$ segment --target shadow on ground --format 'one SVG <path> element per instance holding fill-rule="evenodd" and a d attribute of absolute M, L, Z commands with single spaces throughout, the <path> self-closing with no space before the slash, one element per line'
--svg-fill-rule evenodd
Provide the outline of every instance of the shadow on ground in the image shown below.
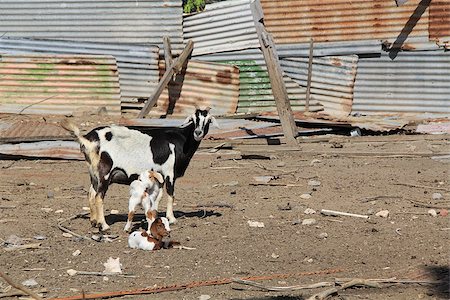
<path fill-rule="evenodd" d="M 430 280 L 431 279 L 438 282 L 438 283 L 431 285 L 430 290 L 430 295 L 431 293 L 435 296 L 444 299 L 450 299 L 450 288 L 449 283 L 450 279 L 449 275 L 450 271 L 450 266 L 429 266 L 425 268 L 431 276 Z"/>

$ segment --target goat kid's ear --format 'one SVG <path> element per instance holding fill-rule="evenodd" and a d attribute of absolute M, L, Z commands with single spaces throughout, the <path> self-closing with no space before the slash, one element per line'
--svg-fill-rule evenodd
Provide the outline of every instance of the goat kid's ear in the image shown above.
<path fill-rule="evenodd" d="M 151 177 L 155 178 L 158 182 L 162 184 L 163 182 L 164 184 L 164 179 L 161 173 L 153 171 L 150 174 Z"/>
<path fill-rule="evenodd" d="M 187 124 L 191 121 L 193 121 L 193 115 L 191 115 L 187 117 L 183 123 L 183 125 Z"/>
<path fill-rule="evenodd" d="M 211 125 L 219 129 L 220 129 L 220 127 L 216 119 L 214 118 L 216 117 L 211 116 Z"/>

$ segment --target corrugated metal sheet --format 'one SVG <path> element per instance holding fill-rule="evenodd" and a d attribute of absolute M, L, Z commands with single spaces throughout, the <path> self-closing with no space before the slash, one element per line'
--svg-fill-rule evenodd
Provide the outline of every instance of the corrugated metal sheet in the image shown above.
<path fill-rule="evenodd" d="M 105 107 L 109 114 L 120 114 L 120 91 L 116 61 L 112 56 L 94 56 L 80 55 L 76 56 L 58 55 L 47 56 L 39 55 L 0 55 L 0 112 L 16 113 L 68 114 L 77 110 L 92 111 L 101 107 Z"/>
<path fill-rule="evenodd" d="M 80 151 L 80 147 L 78 142 L 72 141 L 41 141 L 39 142 L 28 143 L 8 144 L 0 144 L 0 157 L 3 155 L 21 156 L 30 157 L 49 158 L 58 159 L 63 159 L 84 160 L 84 156 Z"/>
<path fill-rule="evenodd" d="M 41 39 L 50 39 L 88 41 L 110 43 L 152 44 L 162 46 L 162 38 L 166 35 L 170 37 L 174 53 L 180 52 L 183 48 L 182 27 L 182 0 L 147 1 L 105 0 L 86 1 L 82 0 L 69 0 L 65 1 L 51 0 L 40 1 L 32 0 L 18 0 L 16 1 L 0 1 L 0 36 L 11 37 L 21 37 Z"/>
<path fill-rule="evenodd" d="M 334 116 L 345 116 L 350 114 L 352 108 L 353 92 L 355 78 L 358 59 L 358 56 L 354 55 L 352 56 L 334 56 L 318 58 L 313 59 L 311 83 L 311 99 L 316 100 L 324 106 L 324 112 Z M 301 86 L 306 88 L 308 75 L 308 58 L 285 58 L 280 61 L 281 66 L 286 74 Z"/>
<path fill-rule="evenodd" d="M 450 115 L 450 53 L 441 51 L 413 51 L 409 52 L 399 52 L 393 61 L 387 52 L 379 58 L 360 58 L 356 78 L 354 91 L 353 112 L 366 114 L 407 113 L 428 113 Z"/>
<path fill-rule="evenodd" d="M 32 141 L 43 140 L 66 139 L 72 139 L 72 138 L 68 131 L 64 129 L 60 126 L 56 124 L 48 123 L 41 121 L 30 120 L 30 121 L 25 120 L 4 122 L 0 120 L 0 142 Z M 2 124 L 8 127 L 1 131 Z"/>
<path fill-rule="evenodd" d="M 429 27 L 429 31 L 430 39 L 436 39 L 447 42 L 450 41 L 450 1 L 446 0 L 439 1 L 433 0 L 431 3 L 430 8 Z"/>
<path fill-rule="evenodd" d="M 356 41 L 334 42 L 313 43 L 313 56 L 326 56 L 349 55 L 357 54 L 358 55 L 364 55 L 371 54 L 373 55 L 380 54 L 382 49 L 380 41 L 374 40 L 369 40 L 365 41 Z M 277 53 L 280 58 L 289 57 L 309 57 L 309 43 L 304 43 L 302 44 L 280 44 L 276 45 Z"/>
<path fill-rule="evenodd" d="M 124 102 L 130 102 L 137 101 L 138 98 L 148 98 L 151 93 L 157 84 L 159 79 L 159 71 L 158 66 L 159 56 L 159 47 L 152 45 L 147 46 L 123 44 L 97 43 L 90 42 L 70 41 L 41 40 L 0 38 L 0 53 L 14 54 L 35 53 L 70 54 L 113 55 L 116 59 L 119 72 L 119 78 L 121 93 L 121 100 Z"/>
<path fill-rule="evenodd" d="M 259 42 L 250 8 L 250 0 L 230 0 L 207 5 L 204 11 L 197 14 L 185 17 L 183 27 L 185 40 L 193 39 L 195 45 L 192 55 L 198 55 L 203 54 L 246 49 L 259 47 Z"/>
<path fill-rule="evenodd" d="M 270 82 L 262 52 L 258 49 L 248 49 L 246 50 L 234 51 L 198 56 L 194 58 L 201 60 L 235 65 L 239 68 L 240 86 L 239 102 L 237 112 L 241 113 L 271 111 L 276 111 L 276 104 L 273 97 Z M 300 86 L 290 78 L 284 77 L 292 108 L 295 111 L 304 111 L 306 90 Z M 310 111 L 319 111 L 324 108 L 316 101 L 310 101 Z"/>
<path fill-rule="evenodd" d="M 192 113 L 195 103 L 199 106 L 208 106 L 212 108 L 215 115 L 235 114 L 239 93 L 239 71 L 237 67 L 193 60 L 189 60 L 185 71 L 175 77 L 174 82 L 169 83 L 169 87 L 162 93 L 157 102 L 157 106 L 150 111 L 149 115 L 154 116 L 168 115 L 181 116 L 185 117 Z M 161 77 L 164 73 L 165 67 L 161 61 Z M 142 104 L 137 103 L 129 106 L 141 107 Z"/>
<path fill-rule="evenodd" d="M 263 9 L 265 24 L 268 31 L 273 34 L 275 42 L 281 44 L 308 43 L 311 36 L 317 42 L 361 40 L 393 40 L 419 36 L 428 38 L 428 11 L 427 6 L 430 1 L 410 0 L 400 7 L 396 6 L 395 1 L 377 0 L 357 0 L 353 1 L 341 0 L 320 1 L 314 0 L 292 0 L 282 1 L 260 0 Z"/>

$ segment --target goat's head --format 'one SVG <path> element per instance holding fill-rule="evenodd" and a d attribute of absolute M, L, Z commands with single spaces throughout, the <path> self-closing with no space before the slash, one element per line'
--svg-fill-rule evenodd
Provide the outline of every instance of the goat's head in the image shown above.
<path fill-rule="evenodd" d="M 161 173 L 155 171 L 145 170 L 147 171 L 143 171 L 139 176 L 139 180 L 148 185 L 151 186 L 157 183 L 160 187 L 164 182 L 164 179 Z"/>
<path fill-rule="evenodd" d="M 206 109 L 201 109 L 197 107 L 194 113 L 185 119 L 184 125 L 192 121 L 195 127 L 193 135 L 196 141 L 201 141 L 208 133 L 210 125 L 217 127 L 219 127 L 215 118 L 210 113 L 211 108 L 207 107 Z"/>
<path fill-rule="evenodd" d="M 151 224 L 150 231 L 151 235 L 156 239 L 160 241 L 165 237 L 170 237 L 170 231 L 169 222 L 167 218 L 163 217 L 160 217 L 155 219 L 155 221 Z"/>

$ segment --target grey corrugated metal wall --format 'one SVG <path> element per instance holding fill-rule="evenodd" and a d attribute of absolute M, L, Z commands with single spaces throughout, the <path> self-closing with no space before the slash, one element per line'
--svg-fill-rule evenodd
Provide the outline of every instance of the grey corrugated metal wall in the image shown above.
<path fill-rule="evenodd" d="M 200 13 L 185 17 L 183 27 L 185 41 L 191 39 L 196 43 L 192 55 L 199 55 L 204 54 L 246 49 L 259 47 L 259 42 L 254 23 L 249 0 L 230 0 L 207 5 L 204 11 Z"/>
<path fill-rule="evenodd" d="M 116 58 L 119 72 L 119 78 L 122 102 L 134 103 L 140 98 L 148 98 L 159 81 L 158 58 L 159 47 L 152 45 L 146 46 L 123 44 L 97 43 L 76 41 L 37 40 L 27 39 L 20 39 L 0 38 L 0 53 L 16 54 L 33 53 L 74 54 L 111 55 Z"/>
<path fill-rule="evenodd" d="M 9 37 L 20 37 L 44 39 L 52 39 L 86 41 L 109 43 L 151 44 L 162 46 L 162 38 L 166 35 L 170 37 L 174 53 L 180 52 L 183 47 L 182 28 L 182 0 L 176 0 L 153 1 L 97 0 L 88 1 L 74 0 L 61 1 L 53 0 L 46 0 L 40 1 L 30 0 L 2 1 L 0 3 L 0 36 Z"/>
<path fill-rule="evenodd" d="M 384 53 L 378 58 L 363 58 L 359 60 L 354 92 L 353 113 L 371 114 L 404 113 L 429 113 L 450 115 L 450 52 L 436 51 L 411 51 L 411 52 L 398 52 L 394 60 L 390 57 L 389 53 Z"/>

